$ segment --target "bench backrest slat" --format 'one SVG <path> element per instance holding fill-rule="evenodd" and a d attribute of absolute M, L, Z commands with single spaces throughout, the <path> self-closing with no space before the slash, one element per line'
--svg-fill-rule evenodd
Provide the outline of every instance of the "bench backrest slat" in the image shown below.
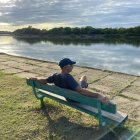
<path fill-rule="evenodd" d="M 59 95 L 72 100 L 77 101 L 84 104 L 95 107 L 97 108 L 97 104 L 98 100 L 97 99 L 82 95 L 74 91 L 66 89 L 61 88 L 53 85 L 41 84 L 39 82 L 28 79 L 27 80 L 27 84 L 33 87 L 44 90 L 50 92 L 51 92 L 55 94 Z M 111 113 L 115 113 L 114 114 L 117 112 L 116 105 L 116 104 L 111 103 L 107 104 L 109 105 L 101 104 L 101 109 Z"/>

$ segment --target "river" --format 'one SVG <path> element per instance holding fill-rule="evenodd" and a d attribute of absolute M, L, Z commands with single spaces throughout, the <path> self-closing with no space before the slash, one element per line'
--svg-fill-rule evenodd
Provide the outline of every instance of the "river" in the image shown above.
<path fill-rule="evenodd" d="M 35 39 L 29 38 L 25 39 L 19 38 L 15 38 L 11 36 L 0 36 L 0 52 L 1 52 L 13 55 L 26 57 L 55 62 L 59 62 L 62 58 L 68 57 L 77 62 L 77 65 L 82 66 L 84 66 L 96 68 L 104 70 L 108 70 L 125 73 L 135 75 L 139 75 L 140 77 L 140 44 L 138 43 L 131 43 L 130 41 L 126 42 L 121 42 L 117 41 L 113 42 L 101 41 L 82 41 L 84 40 L 78 41 L 70 41 L 66 40 L 66 41 L 59 40 L 51 41 L 40 39 Z"/>

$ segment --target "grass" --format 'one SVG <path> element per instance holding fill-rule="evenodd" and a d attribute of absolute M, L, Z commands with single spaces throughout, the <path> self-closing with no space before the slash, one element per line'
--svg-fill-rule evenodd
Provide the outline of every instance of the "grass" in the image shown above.
<path fill-rule="evenodd" d="M 98 123 L 95 118 L 71 108 L 58 103 L 52 100 L 48 99 L 45 100 L 46 105 L 46 109 L 44 111 L 40 109 L 40 102 L 36 99 L 32 93 L 32 89 L 26 85 L 25 80 L 11 75 L 0 72 L 0 140 L 43 140 L 47 139 L 48 140 L 83 140 L 87 139 L 90 140 L 94 140 L 96 133 L 99 133 Z M 138 123 L 132 120 L 129 120 L 124 127 L 114 132 L 116 139 L 124 132 L 127 132 L 127 134 L 132 134 L 137 131 L 137 127 L 132 127 L 138 125 Z M 139 135 L 134 138 L 137 139 L 139 138 Z"/>

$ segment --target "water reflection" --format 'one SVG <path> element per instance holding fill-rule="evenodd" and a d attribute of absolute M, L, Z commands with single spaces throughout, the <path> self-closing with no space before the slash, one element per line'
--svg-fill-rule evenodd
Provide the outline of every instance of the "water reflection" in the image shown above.
<path fill-rule="evenodd" d="M 93 44 L 99 43 L 103 43 L 108 45 L 112 45 L 125 44 L 131 45 L 135 47 L 140 47 L 140 38 L 136 37 L 136 38 L 109 38 L 109 37 L 105 39 L 92 39 L 94 40 L 90 39 L 58 39 L 54 38 L 56 39 L 38 38 L 29 38 L 13 37 L 19 41 L 25 42 L 29 44 L 34 44 L 43 42 L 45 43 L 50 42 L 54 44 L 55 45 L 71 45 L 69 44 L 76 45 L 80 45 L 89 46 Z"/>
<path fill-rule="evenodd" d="M 6 36 L 0 36 L 0 45 L 12 44 L 17 41 L 16 40 L 16 39 L 12 37 Z"/>

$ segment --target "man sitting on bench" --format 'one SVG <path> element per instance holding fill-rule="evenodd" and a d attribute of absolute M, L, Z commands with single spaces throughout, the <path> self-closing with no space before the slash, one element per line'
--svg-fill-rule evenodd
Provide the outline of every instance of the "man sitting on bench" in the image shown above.
<path fill-rule="evenodd" d="M 77 63 L 73 61 L 68 58 L 65 58 L 63 59 L 59 62 L 59 65 L 61 69 L 61 73 L 57 74 L 59 73 L 52 74 L 54 75 L 47 77 L 49 78 L 41 79 L 35 78 L 31 78 L 29 79 L 35 80 L 43 84 L 52 83 L 53 83 L 57 86 L 63 88 L 73 90 L 83 95 L 99 99 L 101 102 L 106 104 L 109 103 L 109 99 L 106 97 L 100 94 L 92 92 L 86 89 L 84 89 L 88 87 L 87 80 L 86 76 L 84 76 L 80 79 L 80 83 L 78 85 L 78 83 L 73 77 L 70 73 L 73 69 L 73 65 Z M 68 99 L 67 99 L 69 101 L 73 101 Z"/>

